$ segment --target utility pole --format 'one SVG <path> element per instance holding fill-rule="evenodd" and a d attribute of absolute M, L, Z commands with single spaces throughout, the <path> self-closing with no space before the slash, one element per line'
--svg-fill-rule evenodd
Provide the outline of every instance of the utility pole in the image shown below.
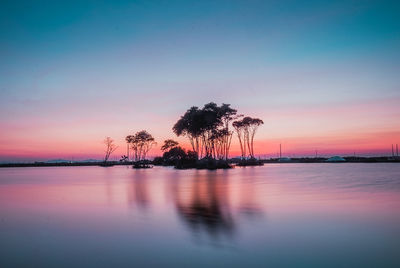
<path fill-rule="evenodd" d="M 315 157 L 318 158 L 318 150 L 315 150 Z"/>
<path fill-rule="evenodd" d="M 281 145 L 280 143 L 280 147 L 279 158 L 282 158 L 282 154 Z"/>
<path fill-rule="evenodd" d="M 396 144 L 396 152 L 397 158 L 399 156 L 398 151 L 398 144 Z"/>
<path fill-rule="evenodd" d="M 392 143 L 392 157 L 394 157 L 394 147 Z"/>

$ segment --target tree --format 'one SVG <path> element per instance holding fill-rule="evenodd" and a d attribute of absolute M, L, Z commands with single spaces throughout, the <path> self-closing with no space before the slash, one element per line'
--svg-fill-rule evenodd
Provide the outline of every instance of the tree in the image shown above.
<path fill-rule="evenodd" d="M 224 158 L 227 160 L 229 156 L 229 152 L 233 133 L 233 131 L 229 130 L 230 123 L 234 120 L 239 118 L 243 115 L 237 115 L 237 110 L 230 107 L 230 104 L 222 104 L 220 108 L 220 114 L 223 124 L 224 129 L 223 130 L 222 135 L 221 137 L 223 141 L 222 143 L 222 147 Z"/>
<path fill-rule="evenodd" d="M 153 146 L 157 144 L 155 140 L 151 134 L 144 130 L 138 132 L 134 135 L 130 135 L 126 137 L 126 140 L 130 145 L 134 153 L 134 157 L 135 161 L 138 161 L 145 160 L 148 152 L 150 151 Z"/>
<path fill-rule="evenodd" d="M 255 158 L 254 153 L 254 137 L 257 130 L 260 125 L 264 123 L 261 119 L 248 117 L 244 117 L 243 119 L 235 121 L 232 124 L 236 132 L 238 137 L 241 150 L 242 159 L 246 158 L 247 156 L 247 151 L 248 149 L 248 153 L 251 158 Z"/>
<path fill-rule="evenodd" d="M 128 162 L 130 159 L 130 155 L 129 150 L 132 140 L 133 142 L 134 136 L 135 135 L 128 135 L 125 139 L 127 143 L 127 158 Z"/>
<path fill-rule="evenodd" d="M 198 158 L 204 158 L 224 159 L 228 159 L 232 133 L 229 129 L 230 122 L 236 117 L 237 110 L 230 108 L 230 104 L 223 104 L 219 106 L 211 101 L 201 109 L 195 106 L 190 108 L 176 123 L 173 127 L 174 133 L 178 136 L 187 136 L 192 146 L 193 151 L 197 154 Z"/>
<path fill-rule="evenodd" d="M 246 154 L 245 139 L 245 134 L 244 136 L 245 131 L 245 127 L 242 121 L 243 120 L 233 121 L 232 125 L 234 128 L 238 137 L 240 147 L 241 151 L 241 155 L 242 159 L 246 158 Z"/>
<path fill-rule="evenodd" d="M 109 137 L 106 137 L 104 141 L 104 143 L 106 146 L 104 162 L 108 162 L 107 161 L 112 153 L 119 147 L 114 144 L 114 140 Z"/>
<path fill-rule="evenodd" d="M 161 148 L 162 151 L 165 152 L 173 148 L 178 146 L 179 143 L 178 142 L 171 139 L 168 139 L 164 141 L 164 145 Z"/>
<path fill-rule="evenodd" d="M 173 127 L 174 133 L 178 136 L 187 136 L 191 144 L 193 150 L 200 158 L 201 150 L 201 142 L 200 138 L 201 132 L 201 111 L 198 107 L 194 106 L 189 109 L 186 112 L 176 123 Z"/>
<path fill-rule="evenodd" d="M 187 151 L 187 152 L 182 148 L 179 146 L 177 146 L 172 148 L 168 151 L 164 152 L 162 159 L 163 164 L 166 165 L 172 165 L 176 167 L 174 168 L 183 168 L 194 167 L 196 163 L 197 159 L 197 155 L 195 152 L 191 151 Z"/>
<path fill-rule="evenodd" d="M 176 162 L 181 160 L 187 157 L 185 150 L 179 146 L 176 147 L 174 147 L 167 151 L 163 153 L 163 157 L 165 162 L 169 164 L 169 163 L 176 164 Z"/>
<path fill-rule="evenodd" d="M 252 118 L 249 123 L 248 129 L 249 131 L 250 149 L 249 148 L 250 152 L 251 158 L 255 158 L 254 149 L 254 137 L 259 126 L 265 123 L 260 119 L 258 118 Z"/>

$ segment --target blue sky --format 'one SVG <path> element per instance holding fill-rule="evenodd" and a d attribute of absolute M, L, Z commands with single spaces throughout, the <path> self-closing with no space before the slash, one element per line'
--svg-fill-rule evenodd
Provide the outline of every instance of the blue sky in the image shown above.
<path fill-rule="evenodd" d="M 1 136 L 4 158 L 34 155 L 42 147 L 48 148 L 57 143 L 56 136 L 72 145 L 86 139 L 101 140 L 103 136 L 112 135 L 121 138 L 130 131 L 149 128 L 161 139 L 171 134 L 171 126 L 188 107 L 212 101 L 230 103 L 242 112 L 267 119 L 269 127 L 264 127 L 260 134 L 262 139 L 285 140 L 317 135 L 328 143 L 333 132 L 347 137 L 363 132 L 392 133 L 391 137 L 397 137 L 396 116 L 400 114 L 395 101 L 400 98 L 400 21 L 398 17 L 400 5 L 393 1 L 2 1 L 0 11 L 0 124 L 6 129 Z M 358 107 L 370 103 L 372 108 L 360 110 L 353 116 L 330 118 L 329 124 L 314 110 Z M 15 146 L 22 143 L 34 144 L 30 148 Z M 27 139 L 24 133 L 30 133 L 33 139 Z M 298 110 L 305 110 L 300 118 Z M 285 119 L 280 114 L 292 115 Z"/>

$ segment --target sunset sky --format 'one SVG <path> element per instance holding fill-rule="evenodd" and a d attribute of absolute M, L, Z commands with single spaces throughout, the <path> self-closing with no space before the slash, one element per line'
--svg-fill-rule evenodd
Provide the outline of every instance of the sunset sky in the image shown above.
<path fill-rule="evenodd" d="M 265 120 L 256 137 L 256 155 L 275 156 L 281 142 L 286 156 L 314 155 L 316 150 L 322 155 L 391 155 L 391 144 L 400 143 L 400 4 L 396 1 L 63 1 L 2 1 L 0 6 L 0 161 L 32 161 L 61 158 L 66 159 L 102 158 L 103 154 L 103 139 L 107 136 L 114 138 L 119 147 L 114 156 L 118 158 L 126 152 L 125 136 L 146 128 L 155 138 L 159 145 L 149 153 L 156 156 L 164 139 L 171 137 L 187 145 L 186 138 L 176 138 L 171 127 L 190 106 L 203 106 L 206 102 L 229 103 L 241 113 Z M 232 149 L 232 156 L 239 153 L 236 136 Z"/>

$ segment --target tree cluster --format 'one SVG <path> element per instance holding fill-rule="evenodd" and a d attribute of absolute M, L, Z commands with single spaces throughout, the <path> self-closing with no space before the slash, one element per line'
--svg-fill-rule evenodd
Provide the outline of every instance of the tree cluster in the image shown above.
<path fill-rule="evenodd" d="M 229 155 L 229 151 L 231 143 L 233 131 L 230 130 L 230 122 L 237 118 L 237 110 L 231 108 L 229 104 L 223 104 L 220 106 L 212 102 L 207 104 L 201 109 L 195 106 L 190 108 L 176 123 L 173 127 L 174 133 L 178 136 L 184 136 L 188 137 L 193 150 L 199 159 L 204 158 L 223 159 L 227 160 Z"/>
<path fill-rule="evenodd" d="M 162 157 L 158 157 L 154 159 L 153 163 L 159 165 L 174 166 L 177 168 L 190 168 L 195 166 L 197 160 L 197 156 L 195 152 L 191 151 L 187 151 L 181 147 L 180 147 L 178 142 L 173 140 L 169 139 L 164 141 L 164 145 L 161 148 L 164 153 Z"/>
<path fill-rule="evenodd" d="M 146 159 L 147 154 L 156 143 L 155 140 L 151 134 L 144 130 L 138 132 L 133 135 L 128 135 L 125 140 L 133 151 L 134 161 L 141 161 Z"/>
<path fill-rule="evenodd" d="M 251 159 L 255 158 L 254 153 L 254 137 L 258 128 L 263 122 L 261 119 L 248 117 L 245 117 L 240 120 L 234 121 L 232 124 L 235 130 L 238 137 L 241 151 L 241 156 L 243 160 L 249 156 Z"/>
<path fill-rule="evenodd" d="M 250 160 L 255 160 L 254 145 L 254 137 L 259 126 L 263 124 L 262 120 L 257 118 L 245 117 L 237 114 L 237 110 L 230 107 L 230 104 L 223 104 L 219 107 L 215 102 L 211 102 L 204 105 L 201 109 L 195 106 L 187 110 L 173 126 L 173 132 L 178 136 L 184 136 L 188 137 L 193 151 L 187 151 L 179 146 L 178 142 L 168 138 L 161 147 L 164 156 L 155 158 L 154 163 L 165 165 L 173 165 L 179 168 L 187 168 L 191 167 L 212 169 L 219 168 L 229 168 L 229 154 L 233 133 L 236 132 L 240 144 L 242 164 L 248 165 Z M 152 135 L 143 130 L 132 135 L 128 135 L 125 139 L 127 143 L 127 156 L 122 156 L 120 161 L 129 162 L 131 159 L 135 161 L 135 165 L 142 168 L 140 164 L 145 162 L 148 153 L 156 143 Z M 107 137 L 104 142 L 106 145 L 105 163 L 110 156 L 117 148 L 111 138 Z M 132 157 L 128 151 L 132 150 Z"/>

